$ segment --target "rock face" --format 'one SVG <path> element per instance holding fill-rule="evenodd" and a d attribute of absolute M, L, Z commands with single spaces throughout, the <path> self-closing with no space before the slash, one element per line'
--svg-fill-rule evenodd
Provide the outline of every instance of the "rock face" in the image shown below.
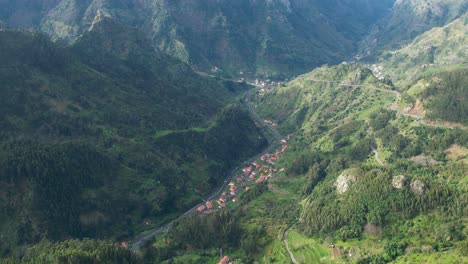
<path fill-rule="evenodd" d="M 421 155 L 413 157 L 410 160 L 420 165 L 425 166 L 434 166 L 439 164 L 442 163 L 438 161 L 433 159 L 433 158 Z"/>
<path fill-rule="evenodd" d="M 366 41 L 366 45 L 374 45 L 374 48 L 392 49 L 401 47 L 402 45 L 412 41 L 416 37 L 422 33 L 436 26 L 443 26 L 461 16 L 467 11 L 468 5 L 466 1 L 460 0 L 397 0 L 394 5 L 390 13 L 381 20 L 377 25 Z M 403 28 L 399 25 L 405 25 Z"/>
<path fill-rule="evenodd" d="M 241 70 L 247 73 L 296 74 L 305 72 L 319 65 L 337 63 L 348 58 L 350 53 L 357 51 L 357 42 L 364 38 L 374 24 L 387 13 L 395 0 L 382 0 L 378 1 L 358 0 L 349 1 L 337 0 L 308 1 L 300 0 L 151 0 L 84 0 L 80 1 L 72 0 L 5 0 L 0 2 L 0 19 L 14 26 L 39 28 L 57 40 L 73 41 L 89 28 L 98 12 L 102 12 L 128 26 L 140 28 L 160 49 L 193 65 L 202 70 L 218 67 L 224 71 L 237 72 Z"/>
<path fill-rule="evenodd" d="M 420 180 L 414 180 L 410 185 L 411 191 L 412 191 L 416 194 L 420 195 L 424 194 L 425 188 L 425 184 Z"/>
<path fill-rule="evenodd" d="M 404 185 L 404 182 L 406 178 L 404 175 L 397 175 L 399 176 L 394 176 L 392 180 L 392 186 L 397 189 L 402 189 Z"/>
<path fill-rule="evenodd" d="M 351 184 L 352 183 L 356 181 L 356 177 L 346 172 L 343 172 L 337 179 L 334 185 L 336 187 L 338 194 L 342 194 L 346 193 L 349 189 Z"/>

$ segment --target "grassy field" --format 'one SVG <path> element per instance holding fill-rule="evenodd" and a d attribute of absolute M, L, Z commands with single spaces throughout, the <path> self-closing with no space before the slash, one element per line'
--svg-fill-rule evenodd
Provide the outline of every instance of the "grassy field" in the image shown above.
<path fill-rule="evenodd" d="M 285 248 L 283 243 L 278 239 L 269 245 L 265 252 L 264 256 L 260 259 L 260 263 L 268 264 L 272 263 L 279 264 L 288 264 L 292 263 Z"/>
<path fill-rule="evenodd" d="M 306 237 L 295 231 L 290 231 L 288 237 L 287 241 L 294 256 L 296 260 L 300 263 L 334 263 L 344 263 L 339 256 L 333 256 L 332 250 L 326 246 L 313 239 Z"/>

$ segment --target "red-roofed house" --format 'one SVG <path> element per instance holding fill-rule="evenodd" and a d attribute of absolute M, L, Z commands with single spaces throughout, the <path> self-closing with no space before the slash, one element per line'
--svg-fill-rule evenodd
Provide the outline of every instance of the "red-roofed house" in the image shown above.
<path fill-rule="evenodd" d="M 243 181 L 243 178 L 239 177 L 237 177 L 236 179 L 236 183 L 237 182 L 239 183 Z"/>
<path fill-rule="evenodd" d="M 127 248 L 128 246 L 127 242 L 121 242 L 121 247 L 123 248 Z"/>
<path fill-rule="evenodd" d="M 232 195 L 236 195 L 237 193 L 237 188 L 234 186 L 233 185 L 230 189 L 230 194 Z"/>
<path fill-rule="evenodd" d="M 228 264 L 230 259 L 229 258 L 228 256 L 225 256 L 219 260 L 218 264 Z"/>
<path fill-rule="evenodd" d="M 205 210 L 206 209 L 205 205 L 202 205 L 198 207 L 197 210 L 199 212 L 201 212 Z"/>
<path fill-rule="evenodd" d="M 238 202 L 240 200 L 236 197 L 232 199 L 232 202 Z"/>
<path fill-rule="evenodd" d="M 214 205 L 212 201 L 208 201 L 207 203 L 206 201 L 206 205 L 207 209 L 213 209 L 214 207 Z"/>
<path fill-rule="evenodd" d="M 219 198 L 221 199 L 217 200 L 217 202 L 219 206 L 219 208 L 225 207 L 226 206 L 225 202 L 227 201 L 223 198 Z"/>
<path fill-rule="evenodd" d="M 259 183 L 265 181 L 266 178 L 265 175 L 262 174 L 256 181 L 256 183 Z"/>
<path fill-rule="evenodd" d="M 249 167 L 244 167 L 242 170 L 245 176 L 249 175 L 250 174 L 252 170 L 252 166 L 247 166 Z"/>

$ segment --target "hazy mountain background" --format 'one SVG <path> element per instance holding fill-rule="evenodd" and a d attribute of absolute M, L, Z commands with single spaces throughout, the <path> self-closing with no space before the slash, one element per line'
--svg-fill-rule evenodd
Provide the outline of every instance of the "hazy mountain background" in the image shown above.
<path fill-rule="evenodd" d="M 409 43 L 422 33 L 435 27 L 441 27 L 447 24 L 465 14 L 468 9 L 468 2 L 464 0 L 397 0 L 393 6 L 392 11 L 383 18 L 375 25 L 373 31 L 366 39 L 367 51 L 389 49 L 397 49 Z"/>
<path fill-rule="evenodd" d="M 110 16 L 128 26 L 141 28 L 151 39 L 153 44 L 162 50 L 189 63 L 199 69 L 206 71 L 214 67 L 218 67 L 227 72 L 237 74 L 240 70 L 254 74 L 265 73 L 282 76 L 301 73 L 326 63 L 334 64 L 350 58 L 357 49 L 357 43 L 365 37 L 373 24 L 388 13 L 392 4 L 393 0 L 377 1 L 361 0 L 357 1 L 337 0 L 330 1 L 278 0 L 259 1 L 255 0 L 225 1 L 169 1 L 165 0 L 143 1 L 120 0 L 116 1 L 101 0 L 85 1 L 68 0 L 54 1 L 9 1 L 5 0 L 0 3 L 1 8 L 0 19 L 13 26 L 25 28 L 37 28 L 51 36 L 53 40 L 73 41 L 90 27 L 96 15 L 101 12 Z"/>

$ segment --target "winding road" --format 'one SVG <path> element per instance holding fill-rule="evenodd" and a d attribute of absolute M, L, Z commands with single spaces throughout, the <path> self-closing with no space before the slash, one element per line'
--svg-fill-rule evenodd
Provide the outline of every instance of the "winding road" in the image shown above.
<path fill-rule="evenodd" d="M 250 98 L 252 97 L 252 93 L 256 91 L 256 89 L 251 89 L 247 91 L 243 97 L 245 100 L 244 106 L 249 112 L 253 119 L 263 125 L 272 132 L 274 138 L 271 143 L 267 149 L 246 161 L 241 164 L 230 171 L 227 175 L 222 186 L 221 186 L 210 196 L 205 200 L 211 200 L 215 198 L 220 195 L 234 176 L 245 166 L 252 163 L 263 155 L 272 151 L 279 146 L 279 143 L 282 137 L 276 128 L 269 124 L 264 122 L 264 120 L 255 112 L 254 108 L 250 102 Z M 196 205 L 175 219 L 171 221 L 165 225 L 152 230 L 149 234 L 137 236 L 130 244 L 131 245 L 130 249 L 133 253 L 140 247 L 142 243 L 156 236 L 161 233 L 166 232 L 172 227 L 175 222 L 181 219 L 190 215 L 196 211 L 198 207 L 205 204 L 205 201 Z"/>
<path fill-rule="evenodd" d="M 266 150 L 244 162 L 235 168 L 229 173 L 228 173 L 222 186 L 215 192 L 206 199 L 211 200 L 220 195 L 234 176 L 238 173 L 241 168 L 251 163 L 263 155 L 277 148 L 282 137 L 276 128 L 269 124 L 264 122 L 264 121 L 256 112 L 250 101 L 252 94 L 257 89 L 250 89 L 243 97 L 245 100 L 244 106 L 249 112 L 253 119 L 268 128 L 272 133 L 274 138 L 269 146 Z M 175 219 L 163 226 L 152 230 L 149 234 L 138 236 L 131 243 L 130 251 L 135 252 L 141 244 L 163 232 L 167 232 L 173 225 L 177 221 L 191 214 L 196 211 L 198 207 L 205 204 L 205 202 L 196 205 Z M 401 99 L 401 93 L 395 90 L 391 90 L 380 88 L 374 86 L 362 84 L 354 84 L 341 81 L 321 80 L 311 78 L 307 78 L 308 81 L 327 83 L 337 83 L 344 86 L 353 87 L 363 87 L 388 93 L 394 94 L 396 98 L 395 103 L 398 103 Z M 390 109 L 395 111 L 403 116 L 415 118 L 422 125 L 447 128 L 454 128 L 453 126 L 429 124 L 423 121 L 421 116 L 413 115 L 404 112 L 399 109 Z M 283 232 L 283 241 L 293 263 L 298 263 L 291 251 L 287 242 L 288 228 Z M 374 149 L 373 151 L 377 162 L 383 166 L 383 162 L 378 157 L 378 152 Z M 202 74 L 209 76 L 208 74 Z M 254 84 L 250 83 L 248 84 L 252 85 Z"/>
<path fill-rule="evenodd" d="M 401 100 L 402 96 L 400 92 L 396 90 L 392 90 L 381 88 L 376 87 L 371 85 L 363 84 L 354 84 L 343 81 L 324 80 L 320 80 L 312 78 L 305 79 L 308 81 L 326 83 L 335 83 L 339 84 L 343 86 L 354 87 L 362 87 L 380 91 L 382 92 L 394 94 L 396 98 L 393 104 L 397 103 Z M 388 108 L 389 109 L 396 112 L 402 116 L 414 118 L 421 125 L 431 127 L 451 129 L 458 128 L 465 130 L 468 128 L 460 124 L 449 125 L 439 124 L 432 124 L 427 122 L 423 120 L 423 116 L 406 113 L 400 109 L 396 108 L 390 108 L 391 104 Z"/>

